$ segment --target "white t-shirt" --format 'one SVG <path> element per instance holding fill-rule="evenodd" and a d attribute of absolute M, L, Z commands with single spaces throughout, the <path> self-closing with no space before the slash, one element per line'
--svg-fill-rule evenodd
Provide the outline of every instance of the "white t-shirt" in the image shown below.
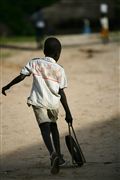
<path fill-rule="evenodd" d="M 39 28 L 44 28 L 45 26 L 45 25 L 44 21 L 39 21 L 36 23 L 36 27 Z"/>
<path fill-rule="evenodd" d="M 100 19 L 100 23 L 101 21 L 102 28 L 107 29 L 109 29 L 109 25 L 108 18 L 106 17 L 104 17 Z"/>
<path fill-rule="evenodd" d="M 35 58 L 29 61 L 25 67 L 21 70 L 21 74 L 28 75 L 33 75 L 33 82 L 31 92 L 27 102 L 28 104 L 44 108 L 50 109 L 54 109 L 59 108 L 60 99 L 60 95 L 58 94 L 59 90 L 64 88 L 67 87 L 67 81 L 65 73 L 63 68 L 59 65 L 56 62 L 53 58 L 49 57 L 45 57 L 43 58 Z"/>

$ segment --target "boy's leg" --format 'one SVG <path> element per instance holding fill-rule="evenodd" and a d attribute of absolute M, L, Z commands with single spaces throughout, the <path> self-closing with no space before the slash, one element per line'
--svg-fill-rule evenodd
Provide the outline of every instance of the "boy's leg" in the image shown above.
<path fill-rule="evenodd" d="M 67 163 L 66 162 L 64 159 L 62 153 L 61 155 L 60 141 L 59 131 L 58 130 L 57 123 L 51 123 L 51 130 L 53 142 L 55 149 L 59 157 L 59 166 L 63 166 Z"/>
<path fill-rule="evenodd" d="M 47 122 L 46 123 L 42 123 L 38 126 L 40 126 L 41 133 L 45 144 L 50 154 L 51 158 L 51 173 L 53 174 L 57 174 L 59 171 L 59 156 L 55 153 L 52 145 L 51 137 L 50 135 L 51 131 L 50 124 L 52 123 Z"/>
<path fill-rule="evenodd" d="M 47 148 L 50 154 L 51 155 L 53 151 L 53 147 L 50 134 L 51 133 L 50 130 L 51 132 L 50 126 L 50 122 L 48 121 L 50 121 L 48 117 L 46 109 L 37 107 L 36 106 L 32 106 L 33 108 L 34 113 L 36 117 L 36 119 L 40 128 L 42 137 Z"/>
<path fill-rule="evenodd" d="M 51 122 L 49 122 L 50 120 L 48 116 L 47 110 L 46 109 L 33 106 L 32 105 L 36 118 L 36 119 L 40 128 L 42 137 L 45 144 L 50 154 L 51 164 L 51 173 L 56 174 L 59 172 L 59 158 L 57 154 L 57 153 L 54 152 L 54 150 L 51 138 L 51 128 L 50 126 Z"/>
<path fill-rule="evenodd" d="M 61 155 L 60 144 L 60 140 L 58 128 L 56 123 L 52 123 L 46 122 L 47 123 L 42 123 L 38 126 L 40 126 L 41 133 L 45 144 L 50 154 L 52 154 L 52 153 L 54 150 L 52 144 L 50 133 L 52 133 L 52 137 L 54 146 L 56 151 L 58 155 Z"/>
<path fill-rule="evenodd" d="M 52 144 L 50 133 L 51 133 L 51 129 L 50 124 L 52 123 L 46 122 L 44 123 L 42 123 L 39 125 L 43 139 L 46 146 L 51 156 L 51 154 L 52 154 L 54 150 Z"/>
<path fill-rule="evenodd" d="M 51 123 L 51 127 L 50 125 L 52 135 L 53 143 L 56 151 L 59 156 L 61 154 L 60 145 L 60 138 L 58 129 L 57 124 L 58 123 Z"/>

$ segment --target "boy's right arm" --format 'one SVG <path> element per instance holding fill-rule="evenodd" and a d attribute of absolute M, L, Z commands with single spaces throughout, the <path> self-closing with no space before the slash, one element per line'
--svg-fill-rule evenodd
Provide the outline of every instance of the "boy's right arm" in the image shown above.
<path fill-rule="evenodd" d="M 20 82 L 25 79 L 26 75 L 22 74 L 19 75 L 8 84 L 2 88 L 2 94 L 6 96 L 6 90 L 7 90 L 12 86 Z"/>

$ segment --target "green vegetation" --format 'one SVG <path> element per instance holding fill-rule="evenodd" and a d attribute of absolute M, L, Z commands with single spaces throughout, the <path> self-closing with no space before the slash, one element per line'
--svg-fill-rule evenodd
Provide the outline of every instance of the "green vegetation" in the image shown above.
<path fill-rule="evenodd" d="M 0 0 L 0 35 L 5 36 L 3 37 L 10 36 L 30 36 L 35 34 L 33 25 L 31 19 L 32 14 L 39 8 L 44 8 L 48 6 L 50 6 L 55 3 L 60 1 L 62 0 Z M 114 2 L 113 4 L 114 12 L 115 19 L 111 19 L 110 26 L 111 24 L 112 29 L 117 30 L 118 30 L 119 26 L 120 12 L 120 0 L 107 0 L 104 2 L 108 3 L 107 2 L 111 3 Z M 74 20 L 72 28 L 73 27 L 74 27 L 75 22 Z M 66 25 L 66 28 L 68 25 L 69 20 Z M 99 25 L 95 24 L 96 27 L 93 28 L 97 29 L 95 28 Z M 92 3 L 95 1 L 91 0 L 91 4 Z M 87 4 L 87 0 L 84 0 L 86 3 Z M 71 23 L 70 21 L 70 25 L 71 27 Z M 63 25 L 61 25 L 62 27 L 63 29 Z M 100 2 L 101 1 L 97 2 L 100 3 Z M 118 29 L 117 27 L 118 25 Z"/>
<path fill-rule="evenodd" d="M 27 36 L 29 37 L 25 36 L 15 36 L 11 37 L 0 37 L 0 44 L 14 43 L 18 43 L 29 42 L 35 42 L 35 37 L 33 36 Z"/>
<path fill-rule="evenodd" d="M 36 8 L 41 7 L 45 7 L 50 5 L 60 0 L 0 0 L 0 18 L 1 16 L 0 25 L 0 34 L 5 35 L 3 36 L 10 35 L 14 35 L 12 34 L 19 35 L 30 35 L 34 33 L 34 31 L 31 20 L 30 21 L 31 16 L 36 10 Z"/>

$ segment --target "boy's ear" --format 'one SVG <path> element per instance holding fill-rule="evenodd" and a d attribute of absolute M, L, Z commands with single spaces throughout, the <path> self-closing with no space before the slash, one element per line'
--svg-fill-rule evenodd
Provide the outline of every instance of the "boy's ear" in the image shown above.
<path fill-rule="evenodd" d="M 44 54 L 45 56 L 45 49 L 43 49 Z"/>
<path fill-rule="evenodd" d="M 56 52 L 54 56 L 56 61 L 58 61 L 59 57 L 60 57 L 60 53 L 58 52 Z"/>

